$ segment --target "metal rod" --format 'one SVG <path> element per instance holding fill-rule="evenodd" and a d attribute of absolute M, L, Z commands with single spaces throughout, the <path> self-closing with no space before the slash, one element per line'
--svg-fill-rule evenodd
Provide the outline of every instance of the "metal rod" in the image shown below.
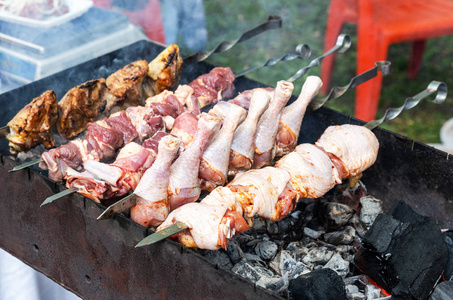
<path fill-rule="evenodd" d="M 370 121 L 364 125 L 368 129 L 372 130 L 380 125 L 384 122 L 395 118 L 403 112 L 403 111 L 408 110 L 416 106 L 419 102 L 428 97 L 436 93 L 435 99 L 429 101 L 436 104 L 440 104 L 444 102 L 447 97 L 448 91 L 447 85 L 443 82 L 435 81 L 431 81 L 427 88 L 423 91 L 412 97 L 407 98 L 402 106 L 397 108 L 390 108 L 386 110 L 383 117 L 379 119 Z"/>
<path fill-rule="evenodd" d="M 189 228 L 187 225 L 181 222 L 177 222 L 172 225 L 150 235 L 145 238 L 138 243 L 135 247 L 140 247 L 149 245 L 158 242 L 186 229 Z"/>
<path fill-rule="evenodd" d="M 313 100 L 309 105 L 308 109 L 313 111 L 322 107 L 325 103 L 329 101 L 340 97 L 348 90 L 368 81 L 373 78 L 375 78 L 378 74 L 380 70 L 382 76 L 387 76 L 390 72 L 390 67 L 391 63 L 388 61 L 380 61 L 375 63 L 375 67 L 367 71 L 352 78 L 349 83 L 345 86 L 341 87 L 335 87 L 331 89 L 329 93 L 325 98 Z"/>
<path fill-rule="evenodd" d="M 5 138 L 10 132 L 9 126 L 3 126 L 5 127 L 1 127 L 0 130 L 0 138 Z"/>
<path fill-rule="evenodd" d="M 269 16 L 266 22 L 258 26 L 243 33 L 238 39 L 230 41 L 223 41 L 216 46 L 213 50 L 209 51 L 200 51 L 183 59 L 184 64 L 189 64 L 199 62 L 204 60 L 214 53 L 224 52 L 232 48 L 236 44 L 247 40 L 268 30 L 274 29 L 278 29 L 282 27 L 282 20 L 280 16 Z"/>
<path fill-rule="evenodd" d="M 44 205 L 48 204 L 65 196 L 76 192 L 79 190 L 76 188 L 70 188 L 65 190 L 64 190 L 56 194 L 45 199 L 45 201 L 39 206 L 41 207 Z"/>
<path fill-rule="evenodd" d="M 338 36 L 337 41 L 335 46 L 328 51 L 322 55 L 312 60 L 309 65 L 303 68 L 298 71 L 291 77 L 286 81 L 294 82 L 295 81 L 307 73 L 309 69 L 319 65 L 323 59 L 327 56 L 337 52 L 339 53 L 343 53 L 347 51 L 350 47 L 351 45 L 351 39 L 348 35 L 344 34 L 342 34 Z"/>
<path fill-rule="evenodd" d="M 296 46 L 295 50 L 292 51 L 287 53 L 283 56 L 279 58 L 275 59 L 270 59 L 268 60 L 263 64 L 256 66 L 251 67 L 244 70 L 236 74 L 235 77 L 237 78 L 244 75 L 256 70 L 264 67 L 273 66 L 280 62 L 285 61 L 289 61 L 293 60 L 297 58 L 302 60 L 307 59 L 311 56 L 311 50 L 309 46 L 305 44 L 300 44 Z"/>
<path fill-rule="evenodd" d="M 115 213 L 119 213 L 124 211 L 136 205 L 137 203 L 137 195 L 133 193 L 111 205 L 97 218 L 97 220 L 101 220 L 111 218 Z"/>
<path fill-rule="evenodd" d="M 33 161 L 26 162 L 13 168 L 14 169 L 7 171 L 9 172 L 13 172 L 18 171 L 24 169 L 33 165 L 39 164 L 42 160 L 39 158 L 40 159 L 31 160 Z"/>

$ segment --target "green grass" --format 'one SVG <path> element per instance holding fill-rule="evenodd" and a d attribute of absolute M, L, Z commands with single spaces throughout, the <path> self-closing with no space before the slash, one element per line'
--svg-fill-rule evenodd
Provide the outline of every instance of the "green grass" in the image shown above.
<path fill-rule="evenodd" d="M 293 49 L 300 43 L 308 44 L 312 50 L 312 58 L 323 54 L 323 41 L 329 0 L 315 1 L 302 0 L 268 1 L 261 0 L 245 1 L 228 1 L 204 1 L 209 40 L 208 50 L 224 40 L 231 40 L 239 37 L 240 33 L 264 22 L 268 15 L 280 15 L 283 20 L 283 29 L 270 31 L 240 44 L 227 52 L 213 55 L 208 61 L 216 65 L 231 67 L 235 73 L 247 67 L 261 64 L 270 58 L 276 58 Z M 422 67 L 416 80 L 409 80 L 406 75 L 410 52 L 410 43 L 391 44 L 387 59 L 392 62 L 390 75 L 384 78 L 377 117 L 382 116 L 386 108 L 401 106 L 406 98 L 414 95 L 426 88 L 431 80 L 445 81 L 449 87 L 453 87 L 453 35 L 429 40 L 424 54 Z M 443 123 L 453 115 L 452 95 L 446 101 L 442 106 L 422 101 L 414 110 L 404 112 L 401 116 L 383 125 L 386 129 L 425 143 L 439 143 L 439 130 Z M 351 36 L 354 45 L 345 53 L 338 55 L 332 77 L 332 85 L 342 86 L 348 83 L 351 77 L 355 76 L 357 35 L 355 25 L 347 24 L 343 31 Z M 299 69 L 307 65 L 309 61 L 298 61 L 283 62 L 272 67 L 259 70 L 249 74 L 249 78 L 274 86 L 277 81 L 287 79 Z M 354 91 L 348 91 L 343 97 L 328 103 L 330 107 L 352 116 L 354 109 Z M 294 94 L 299 94 L 303 79 L 296 81 Z M 318 67 L 309 71 L 308 75 L 319 75 L 320 69 Z M 182 46 L 182 50 L 186 53 L 190 52 Z"/>

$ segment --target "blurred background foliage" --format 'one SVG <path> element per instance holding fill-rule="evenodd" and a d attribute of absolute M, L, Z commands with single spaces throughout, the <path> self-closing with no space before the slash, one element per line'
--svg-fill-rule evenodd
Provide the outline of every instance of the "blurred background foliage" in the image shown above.
<path fill-rule="evenodd" d="M 272 67 L 261 69 L 247 75 L 248 77 L 274 87 L 277 81 L 287 79 L 299 69 L 307 65 L 309 61 L 323 53 L 323 44 L 329 1 L 325 0 L 311 1 L 305 0 L 293 1 L 289 0 L 279 1 L 254 0 L 242 1 L 222 1 L 204 0 L 204 5 L 208 35 L 208 49 L 215 47 L 219 42 L 238 38 L 242 32 L 252 28 L 264 22 L 269 15 L 279 15 L 284 20 L 282 29 L 267 32 L 242 43 L 225 53 L 214 54 L 207 61 L 215 65 L 231 67 L 236 73 L 248 67 L 262 64 L 270 58 L 277 58 L 294 49 L 300 42 L 309 45 L 313 55 L 307 60 L 296 60 L 280 63 Z M 381 117 L 387 108 L 401 106 L 406 98 L 414 95 L 426 88 L 431 80 L 445 81 L 449 87 L 453 87 L 453 35 L 429 40 L 427 44 L 420 73 L 415 80 L 409 80 L 406 75 L 410 53 L 410 43 L 398 43 L 390 46 L 387 60 L 392 62 L 390 75 L 384 77 L 377 117 Z M 444 122 L 453 116 L 453 107 L 452 94 L 451 94 L 443 105 L 437 105 L 424 101 L 414 109 L 403 113 L 400 117 L 386 123 L 382 127 L 424 143 L 439 143 L 439 131 Z M 346 53 L 337 55 L 334 71 L 332 75 L 332 85 L 345 86 L 355 74 L 356 62 L 356 26 L 348 23 L 342 30 L 352 38 L 352 46 Z M 354 90 L 350 90 L 342 97 L 330 102 L 327 106 L 353 116 L 355 95 Z M 304 77 L 295 82 L 295 96 L 299 93 Z M 305 75 L 320 75 L 320 68 L 316 66 Z M 183 53 L 192 53 L 180 42 Z"/>

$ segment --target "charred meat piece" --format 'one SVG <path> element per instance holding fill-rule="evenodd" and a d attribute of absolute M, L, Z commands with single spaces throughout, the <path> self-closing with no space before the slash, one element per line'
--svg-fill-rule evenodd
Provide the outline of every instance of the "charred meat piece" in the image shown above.
<path fill-rule="evenodd" d="M 108 107 L 111 107 L 116 101 L 116 97 L 110 94 L 106 86 L 105 79 L 101 78 L 101 79 L 90 80 L 69 90 L 58 103 L 58 107 L 59 115 L 57 124 L 57 128 L 59 132 L 64 138 L 69 139 L 79 134 L 85 130 L 88 123 L 96 120 L 100 117 L 105 116 L 108 111 Z"/>
<path fill-rule="evenodd" d="M 110 93 L 114 95 L 118 100 L 117 105 L 120 106 L 132 106 L 143 105 L 146 98 L 153 95 L 150 88 L 145 86 L 151 82 L 145 79 L 149 69 L 147 60 L 139 60 L 129 64 L 112 74 L 107 78 L 106 83 Z"/>
<path fill-rule="evenodd" d="M 6 137 L 9 141 L 10 153 L 15 154 L 22 151 L 26 151 L 42 143 L 46 148 L 50 148 L 54 146 L 54 142 L 51 131 L 57 120 L 58 110 L 55 92 L 49 90 L 45 92 L 23 108 L 7 125 L 10 129 L 10 134 Z"/>
<path fill-rule="evenodd" d="M 155 93 L 153 94 L 158 94 L 165 90 L 174 90 L 178 86 L 181 73 L 182 69 L 182 64 L 183 60 L 180 54 L 178 46 L 175 44 L 171 44 L 152 61 L 149 64 L 148 76 L 151 79 L 150 84 L 151 90 Z"/>
<path fill-rule="evenodd" d="M 194 95 L 202 108 L 206 106 L 217 102 L 223 99 L 231 97 L 234 90 L 234 84 L 233 84 L 235 77 L 233 73 L 230 68 L 224 68 L 218 67 L 213 69 L 207 74 L 200 76 L 189 84 L 194 90 Z"/>

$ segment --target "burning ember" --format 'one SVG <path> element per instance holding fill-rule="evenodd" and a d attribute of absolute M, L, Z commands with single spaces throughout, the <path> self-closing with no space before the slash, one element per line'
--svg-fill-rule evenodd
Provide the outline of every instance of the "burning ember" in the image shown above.
<path fill-rule="evenodd" d="M 444 236 L 435 222 L 430 218 L 419 215 L 403 202 L 396 204 L 387 214 L 383 214 L 382 201 L 366 194 L 366 189 L 360 181 L 353 189 L 346 184 L 337 186 L 334 190 L 316 201 L 309 199 L 299 202 L 297 209 L 284 220 L 277 222 L 255 219 L 253 227 L 250 231 L 234 237 L 229 243 L 227 251 L 197 250 L 206 258 L 221 268 L 229 270 L 258 285 L 289 299 L 388 299 L 390 295 L 397 299 L 427 299 L 446 268 L 448 257 L 448 240 L 451 252 L 453 243 L 448 234 Z M 438 285 L 444 290 L 448 290 L 452 286 Z"/>

